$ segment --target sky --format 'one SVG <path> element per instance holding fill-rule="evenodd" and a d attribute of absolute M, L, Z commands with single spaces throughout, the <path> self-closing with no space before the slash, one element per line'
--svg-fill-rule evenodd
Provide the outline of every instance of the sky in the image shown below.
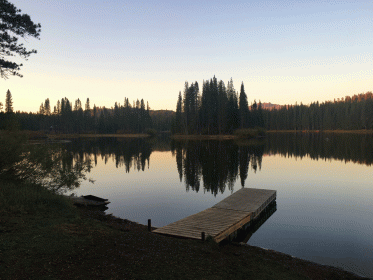
<path fill-rule="evenodd" d="M 84 103 L 89 97 L 91 105 L 111 107 L 117 102 L 122 104 L 126 96 L 131 102 L 137 99 L 148 101 L 151 109 L 158 110 L 162 109 L 175 110 L 178 93 L 184 89 L 184 83 L 198 81 L 201 90 L 203 81 L 215 77 L 227 83 L 232 78 L 237 92 L 243 81 L 249 104 L 255 100 L 277 104 L 308 104 L 315 101 L 322 102 L 373 90 L 373 1 L 317 1 L 266 1 L 260 0 L 250 1 L 220 0 L 214 1 L 94 0 L 9 0 L 18 8 L 30 15 L 32 20 L 42 26 L 40 41 L 30 37 L 23 42 L 28 49 L 37 49 L 37 54 L 31 55 L 27 61 L 15 58 L 24 65 L 21 69 L 24 78 L 14 77 L 0 81 L 0 101 L 4 103 L 7 89 L 12 92 L 14 111 L 37 112 L 44 99 L 49 98 L 53 109 L 58 99 L 66 97 L 73 102 L 78 98 Z"/>

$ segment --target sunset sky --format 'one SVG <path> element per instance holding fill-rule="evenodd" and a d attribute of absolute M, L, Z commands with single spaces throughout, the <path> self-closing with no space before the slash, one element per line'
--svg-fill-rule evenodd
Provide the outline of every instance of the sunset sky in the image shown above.
<path fill-rule="evenodd" d="M 74 0 L 9 0 L 29 16 L 33 21 L 42 25 L 40 40 L 29 38 L 24 42 L 27 48 L 36 48 L 38 52 L 25 61 L 21 71 L 23 78 L 14 77 L 0 81 L 0 101 L 4 103 L 7 89 L 11 90 L 15 110 L 36 112 L 43 101 L 48 97 L 53 108 L 59 98 L 67 97 L 71 102 L 80 97 L 83 103 L 89 97 L 92 105 L 112 107 L 116 101 L 122 104 L 125 96 L 132 102 L 138 98 L 149 102 L 151 109 L 168 109 L 175 110 L 178 92 L 183 90 L 185 81 L 191 82 L 198 81 L 201 89 L 202 82 L 215 76 L 226 83 L 232 77 L 236 91 L 244 81 L 249 103 L 255 100 L 280 104 L 308 103 L 315 101 L 324 101 L 373 90 L 373 1 L 225 1 L 164 1 Z"/>

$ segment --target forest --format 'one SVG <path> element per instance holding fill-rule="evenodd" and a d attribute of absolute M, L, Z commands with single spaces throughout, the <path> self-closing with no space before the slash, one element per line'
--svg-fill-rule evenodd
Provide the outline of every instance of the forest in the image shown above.
<path fill-rule="evenodd" d="M 112 108 L 98 107 L 95 105 L 91 107 L 89 98 L 87 98 L 84 108 L 79 98 L 73 103 L 66 98 L 58 100 L 52 111 L 50 102 L 48 98 L 41 104 L 38 113 L 13 112 L 11 95 L 8 89 L 5 105 L 5 113 L 0 113 L 0 129 L 13 129 L 18 128 L 23 130 L 40 131 L 59 133 L 98 133 L 102 134 L 109 133 L 143 133 L 152 128 L 152 120 L 149 113 L 149 107 L 148 102 L 145 108 L 145 103 L 143 99 L 138 100 L 131 105 L 128 98 L 124 98 L 124 104 L 122 105 L 116 102 Z"/>
<path fill-rule="evenodd" d="M 74 103 L 65 97 L 57 101 L 56 105 L 52 107 L 48 98 L 41 103 L 38 113 L 14 112 L 11 92 L 7 91 L 4 105 L 0 101 L 0 129 L 12 130 L 16 129 L 60 133 L 75 133 L 126 134 L 170 131 L 174 134 L 188 135 L 192 134 L 215 135 L 225 135 L 234 133 L 237 129 L 263 128 L 267 130 L 317 131 L 328 130 L 356 130 L 373 129 L 373 96 L 372 92 L 363 93 L 334 100 L 320 103 L 317 101 L 307 105 L 302 104 L 274 106 L 269 109 L 262 106 L 262 103 L 255 100 L 249 105 L 243 82 L 239 92 L 235 90 L 232 79 L 226 85 L 222 80 L 218 81 L 215 76 L 209 80 L 203 81 L 201 92 L 198 82 L 191 83 L 185 82 L 183 93 L 179 92 L 176 107 L 176 112 L 169 110 L 150 110 L 149 104 L 142 99 L 131 102 L 125 97 L 123 105 L 117 102 L 110 108 L 91 106 L 89 97 L 83 105 L 79 97 Z"/>
<path fill-rule="evenodd" d="M 228 82 L 226 87 L 222 79 L 218 82 L 215 76 L 211 79 L 203 82 L 202 89 L 202 94 L 200 94 L 198 82 L 193 83 L 189 86 L 188 82 L 185 83 L 184 94 L 179 93 L 176 109 L 175 117 L 172 124 L 171 131 L 177 134 L 206 134 L 210 135 L 223 134 L 232 134 L 236 129 L 260 127 L 265 127 L 264 116 L 261 104 L 257 105 L 255 101 L 249 110 L 247 98 L 244 88 L 244 84 L 242 82 L 239 95 L 235 90 L 232 79 Z"/>
<path fill-rule="evenodd" d="M 315 101 L 309 105 L 287 105 L 278 110 L 264 111 L 265 127 L 269 130 L 352 130 L 373 129 L 373 96 L 372 92 L 368 92 L 360 94 L 331 101 L 320 103 Z"/>
<path fill-rule="evenodd" d="M 203 82 L 201 95 L 199 91 L 199 86 L 197 82 L 191 84 L 185 83 L 184 93 L 179 92 L 176 108 L 176 113 L 172 123 L 171 131 L 176 134 L 232 134 L 236 129 L 255 128 L 260 127 L 269 130 L 293 130 L 297 131 L 310 130 L 352 130 L 373 129 L 373 93 L 369 92 L 322 103 L 314 102 L 309 105 L 300 104 L 277 106 L 269 110 L 263 109 L 262 104 L 255 101 L 249 105 L 243 82 L 238 93 L 234 88 L 232 78 L 225 87 L 225 83 L 214 78 Z"/>

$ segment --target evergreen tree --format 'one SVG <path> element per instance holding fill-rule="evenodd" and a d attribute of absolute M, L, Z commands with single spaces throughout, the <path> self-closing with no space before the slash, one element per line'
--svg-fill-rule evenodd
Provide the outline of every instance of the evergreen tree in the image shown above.
<path fill-rule="evenodd" d="M 8 91 L 6 93 L 5 108 L 5 112 L 9 114 L 9 113 L 13 113 L 13 105 L 12 96 L 10 91 L 8 88 Z"/>
<path fill-rule="evenodd" d="M 21 10 L 16 8 L 16 6 L 6 0 L 1 0 L 0 5 L 0 43 L 1 47 L 0 52 L 0 73 L 2 78 L 8 78 L 8 75 L 23 76 L 18 72 L 22 64 L 6 60 L 5 57 L 14 56 L 18 55 L 26 60 L 31 54 L 36 53 L 36 50 L 27 51 L 23 44 L 17 41 L 21 38 L 25 39 L 29 36 L 39 39 L 41 28 L 41 24 L 35 24 L 27 14 L 21 14 Z"/>
<path fill-rule="evenodd" d="M 61 112 L 61 103 L 58 99 L 56 107 L 57 114 L 60 114 Z"/>
<path fill-rule="evenodd" d="M 81 102 L 79 98 L 75 101 L 74 110 L 75 111 L 77 111 L 82 108 Z"/>
<path fill-rule="evenodd" d="M 218 132 L 219 134 L 226 133 L 227 129 L 227 111 L 228 99 L 226 89 L 223 81 L 221 79 L 218 84 Z"/>
<path fill-rule="evenodd" d="M 227 112 L 227 119 L 228 133 L 232 133 L 233 131 L 239 127 L 239 113 L 237 95 L 233 85 L 233 82 L 232 77 L 231 79 L 228 83 L 227 88 L 228 101 Z"/>
<path fill-rule="evenodd" d="M 90 111 L 91 110 L 90 107 L 90 102 L 89 98 L 87 98 L 85 106 L 85 111 Z"/>
<path fill-rule="evenodd" d="M 182 125 L 183 122 L 182 117 L 182 96 L 180 91 L 179 94 L 176 109 L 175 121 L 174 122 L 173 133 L 182 133 L 183 130 Z"/>
<path fill-rule="evenodd" d="M 51 113 L 50 102 L 48 97 L 45 101 L 44 106 L 44 114 L 49 116 Z"/>
<path fill-rule="evenodd" d="M 248 126 L 249 111 L 248 108 L 247 96 L 244 89 L 244 85 L 242 81 L 240 92 L 239 101 L 240 123 L 241 130 L 243 128 L 247 128 Z"/>
<path fill-rule="evenodd" d="M 188 135 L 189 126 L 190 118 L 190 98 L 191 100 L 190 94 L 188 82 L 185 82 L 184 88 L 183 107 L 184 126 L 183 126 L 185 130 L 185 134 Z"/>
<path fill-rule="evenodd" d="M 38 113 L 41 115 L 44 115 L 45 114 L 45 110 L 44 105 L 42 102 L 41 105 L 40 105 Z"/>

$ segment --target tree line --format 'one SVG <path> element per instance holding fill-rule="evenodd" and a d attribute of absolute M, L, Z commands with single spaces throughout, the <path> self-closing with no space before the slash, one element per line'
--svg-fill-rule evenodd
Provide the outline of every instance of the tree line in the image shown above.
<path fill-rule="evenodd" d="M 179 91 L 175 115 L 172 121 L 171 131 L 175 134 L 206 134 L 210 135 L 225 134 L 232 134 L 235 130 L 240 129 L 261 127 L 270 130 L 350 130 L 373 129 L 373 93 L 369 92 L 322 103 L 314 102 L 309 105 L 299 104 L 282 106 L 278 109 L 267 110 L 262 108 L 262 104 L 255 101 L 249 106 L 243 82 L 239 93 L 235 91 L 232 78 L 225 87 L 223 80 L 218 82 L 215 76 L 211 79 L 203 82 L 201 95 L 198 82 L 190 84 L 186 82 L 183 94 Z"/>
<path fill-rule="evenodd" d="M 73 103 L 67 97 L 58 100 L 52 111 L 49 97 L 41 104 L 38 113 L 13 112 L 13 108 L 10 91 L 7 91 L 5 112 L 0 112 L 0 120 L 4 120 L 0 124 L 0 129 L 6 129 L 9 125 L 11 129 L 18 125 L 20 129 L 35 131 L 38 130 L 60 133 L 143 133 L 152 127 L 152 120 L 149 113 L 149 104 L 145 105 L 144 99 L 138 100 L 131 105 L 128 98 L 124 98 L 124 104 L 122 105 L 116 102 L 112 108 L 98 107 L 95 104 L 92 108 L 88 97 L 84 106 L 79 98 Z"/>
<path fill-rule="evenodd" d="M 262 127 L 268 130 L 292 130 L 296 131 L 309 130 L 350 130 L 373 129 L 373 93 L 369 92 L 322 103 L 314 102 L 309 105 L 297 104 L 284 106 L 270 110 L 263 109 L 261 102 L 248 105 L 247 96 L 242 82 L 239 94 L 234 88 L 232 79 L 228 82 L 227 88 L 222 80 L 218 81 L 215 77 L 203 82 L 201 95 L 198 82 L 190 84 L 186 81 L 183 95 L 180 91 L 175 112 L 166 110 L 152 111 L 142 98 L 131 104 L 126 97 L 123 105 L 117 103 L 111 108 L 92 106 L 88 97 L 83 107 L 80 98 L 71 103 L 67 98 L 63 98 L 52 108 L 48 98 L 41 104 L 38 113 L 13 112 L 13 103 L 11 93 L 7 91 L 4 105 L 0 102 L 0 129 L 10 129 L 19 128 L 27 130 L 40 130 L 64 133 L 142 133 L 151 128 L 161 131 L 170 131 L 175 134 L 231 134 L 238 129 Z"/>
<path fill-rule="evenodd" d="M 264 111 L 265 127 L 269 130 L 350 130 L 373 129 L 373 96 L 372 92 L 368 92 L 360 94 L 331 101 L 320 103 L 315 101 L 309 105 L 300 104 L 283 106 L 280 110 Z"/>

